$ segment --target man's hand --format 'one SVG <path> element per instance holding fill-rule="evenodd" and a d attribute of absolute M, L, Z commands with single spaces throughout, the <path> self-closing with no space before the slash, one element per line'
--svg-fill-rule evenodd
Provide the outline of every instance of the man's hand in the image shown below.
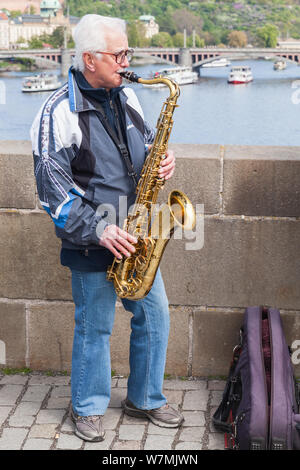
<path fill-rule="evenodd" d="M 130 254 L 135 252 L 135 247 L 131 244 L 137 243 L 137 239 L 125 231 L 119 228 L 118 226 L 111 224 L 106 227 L 100 239 L 99 244 L 110 250 L 118 259 L 121 259 L 123 254 L 128 257 Z"/>
<path fill-rule="evenodd" d="M 166 158 L 161 161 L 161 167 L 159 170 L 159 177 L 164 179 L 167 180 L 172 177 L 173 174 L 175 170 L 175 158 L 174 154 L 172 150 L 168 150 L 167 152 L 166 150 Z"/>

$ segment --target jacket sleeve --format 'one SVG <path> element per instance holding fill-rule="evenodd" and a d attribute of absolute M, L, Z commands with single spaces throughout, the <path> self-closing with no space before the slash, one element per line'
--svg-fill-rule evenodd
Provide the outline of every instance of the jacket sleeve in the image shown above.
<path fill-rule="evenodd" d="M 33 149 L 35 175 L 38 193 L 41 205 L 51 217 L 55 225 L 56 234 L 59 238 L 66 239 L 76 245 L 82 245 L 99 244 L 99 240 L 107 224 L 105 220 L 105 214 L 99 214 L 84 200 L 84 191 L 75 184 L 72 174 L 71 162 L 75 155 L 76 145 L 62 141 L 60 129 L 64 126 L 71 125 L 64 117 L 60 121 L 46 107 L 38 114 L 31 128 L 31 137 Z"/>
<path fill-rule="evenodd" d="M 155 130 L 151 127 L 147 121 L 144 121 L 144 134 L 145 146 L 149 146 L 148 145 L 153 143 L 155 136 Z"/>

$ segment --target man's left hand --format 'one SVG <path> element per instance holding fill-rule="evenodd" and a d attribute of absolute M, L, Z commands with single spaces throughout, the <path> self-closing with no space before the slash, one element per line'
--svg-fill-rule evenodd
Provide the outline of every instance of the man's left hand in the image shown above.
<path fill-rule="evenodd" d="M 166 154 L 166 158 L 161 161 L 161 166 L 159 170 L 159 177 L 164 179 L 167 180 L 172 177 L 173 174 L 175 170 L 175 158 L 174 154 L 172 150 L 167 150 L 165 156 Z"/>

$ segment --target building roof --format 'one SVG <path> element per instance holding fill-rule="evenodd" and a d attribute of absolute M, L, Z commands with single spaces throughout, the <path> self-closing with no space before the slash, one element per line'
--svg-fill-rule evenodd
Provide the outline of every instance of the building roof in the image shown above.
<path fill-rule="evenodd" d="M 151 20 L 155 21 L 155 17 L 150 15 L 141 15 L 139 18 L 139 20 L 149 22 Z"/>
<path fill-rule="evenodd" d="M 21 20 L 24 23 L 43 23 L 44 21 L 43 17 L 40 15 L 22 15 Z"/>
<path fill-rule="evenodd" d="M 40 8 L 53 9 L 61 9 L 61 5 L 59 1 L 60 0 L 42 0 L 40 4 Z"/>

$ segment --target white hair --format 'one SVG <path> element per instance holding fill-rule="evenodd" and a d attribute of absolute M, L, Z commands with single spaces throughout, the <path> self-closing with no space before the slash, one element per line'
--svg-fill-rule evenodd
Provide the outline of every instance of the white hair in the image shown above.
<path fill-rule="evenodd" d="M 112 31 L 117 31 L 126 34 L 126 22 L 121 19 L 113 17 L 107 17 L 94 14 L 87 14 L 81 18 L 74 31 L 73 36 L 75 44 L 75 56 L 73 60 L 74 68 L 83 72 L 85 67 L 83 59 L 83 52 L 94 52 L 98 50 L 105 51 L 107 46 L 106 41 L 106 35 Z"/>

